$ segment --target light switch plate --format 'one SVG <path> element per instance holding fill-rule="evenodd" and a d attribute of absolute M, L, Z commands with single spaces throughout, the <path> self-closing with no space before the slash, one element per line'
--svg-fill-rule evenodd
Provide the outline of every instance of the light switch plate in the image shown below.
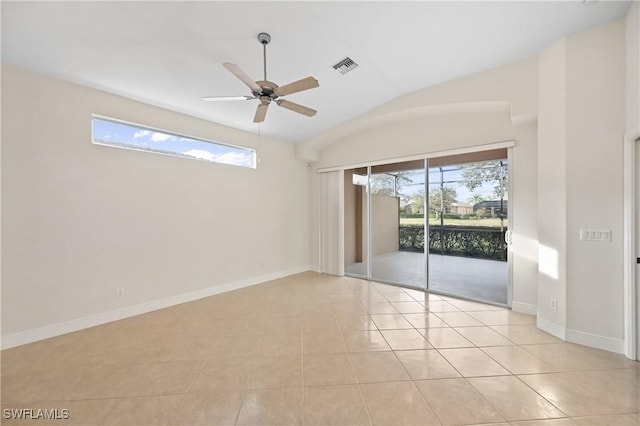
<path fill-rule="evenodd" d="M 612 233 L 610 229 L 590 229 L 580 228 L 580 240 L 587 241 L 611 241 L 611 233 Z"/>

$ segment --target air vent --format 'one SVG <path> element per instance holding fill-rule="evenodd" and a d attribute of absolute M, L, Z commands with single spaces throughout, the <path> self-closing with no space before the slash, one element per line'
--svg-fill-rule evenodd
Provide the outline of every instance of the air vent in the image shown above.
<path fill-rule="evenodd" d="M 343 75 L 354 69 L 359 66 L 351 58 L 347 57 L 332 66 L 334 69 L 338 71 Z"/>

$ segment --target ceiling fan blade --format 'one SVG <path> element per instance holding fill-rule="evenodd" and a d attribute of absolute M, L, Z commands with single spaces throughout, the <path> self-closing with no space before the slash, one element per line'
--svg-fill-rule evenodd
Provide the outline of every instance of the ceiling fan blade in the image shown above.
<path fill-rule="evenodd" d="M 201 97 L 201 100 L 204 101 L 210 102 L 215 101 L 228 101 L 243 100 L 247 100 L 256 99 L 255 97 L 249 96 L 210 96 L 206 97 Z"/>
<path fill-rule="evenodd" d="M 267 111 L 268 108 L 268 104 L 262 103 L 258 105 L 255 116 L 253 121 L 256 123 L 260 123 L 264 121 Z"/>
<path fill-rule="evenodd" d="M 313 77 L 308 77 L 285 85 L 274 89 L 274 93 L 278 96 L 284 96 L 306 90 L 314 88 L 319 87 L 319 82 Z"/>
<path fill-rule="evenodd" d="M 243 82 L 254 92 L 261 92 L 262 89 L 238 66 L 235 64 L 224 62 L 223 66 Z"/>
<path fill-rule="evenodd" d="M 316 115 L 317 111 L 312 109 L 293 102 L 282 99 L 277 99 L 276 102 L 279 106 L 290 110 L 310 117 Z"/>

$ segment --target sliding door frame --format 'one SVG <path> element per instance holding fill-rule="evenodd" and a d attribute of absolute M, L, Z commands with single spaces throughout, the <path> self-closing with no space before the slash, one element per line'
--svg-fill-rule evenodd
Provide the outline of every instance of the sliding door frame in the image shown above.
<path fill-rule="evenodd" d="M 372 218 L 371 187 L 371 180 L 372 166 L 368 165 L 367 168 L 367 188 L 366 192 L 367 214 L 367 279 L 370 280 L 372 279 L 373 271 L 372 246 Z"/>
<path fill-rule="evenodd" d="M 379 282 L 386 281 L 372 278 L 371 239 L 371 170 L 373 166 L 409 161 L 424 160 L 425 180 L 425 194 L 424 253 L 426 257 L 426 274 L 427 278 L 425 286 L 419 287 L 401 283 L 387 282 L 390 284 L 406 288 L 425 291 L 430 293 L 448 296 L 501 306 L 511 307 L 513 295 L 513 258 L 510 247 L 511 243 L 507 242 L 508 255 L 507 260 L 507 305 L 436 291 L 429 289 L 429 250 L 428 211 L 429 159 L 448 156 L 480 152 L 499 149 L 507 149 L 507 166 L 509 202 L 507 206 L 508 218 L 507 225 L 508 231 L 512 230 L 513 220 L 512 211 L 513 207 L 512 158 L 512 149 L 515 145 L 514 139 L 490 144 L 450 150 L 373 161 L 361 163 L 321 168 L 317 169 L 317 173 L 324 173 L 338 171 L 343 175 L 345 170 L 360 168 L 367 168 L 367 250 L 367 278 L 353 273 L 353 277 L 362 278 Z M 339 240 L 341 247 L 337 249 L 341 264 L 341 275 L 345 275 L 344 232 L 344 227 L 342 225 Z M 344 197 L 344 178 L 340 182 L 341 189 L 339 193 Z M 341 222 L 344 226 L 344 209 L 343 207 Z M 339 204 L 344 205 L 344 198 Z"/>
<path fill-rule="evenodd" d="M 639 254 L 636 245 L 637 232 L 636 213 L 636 209 L 638 205 L 636 182 L 638 171 L 635 164 L 637 152 L 640 147 L 640 127 L 625 135 L 624 142 L 624 247 L 624 353 L 627 358 L 640 361 L 640 286 L 636 271 L 637 266 L 636 259 Z"/>
<path fill-rule="evenodd" d="M 513 218 L 514 194 L 513 187 L 513 147 L 507 148 L 507 192 L 508 196 L 507 209 L 507 231 L 505 234 L 505 240 L 507 252 L 507 306 L 511 307 L 513 299 L 513 260 L 514 256 L 512 246 L 513 224 L 514 219 Z"/>
<path fill-rule="evenodd" d="M 426 269 L 425 272 L 425 280 L 424 291 L 430 292 L 429 280 L 430 270 L 429 250 L 430 244 L 429 221 L 429 211 L 430 207 L 429 202 L 429 187 L 430 183 L 429 178 L 429 158 L 425 158 L 423 163 L 425 177 L 424 182 L 424 215 L 424 248 L 423 252 L 426 257 L 425 262 Z"/>

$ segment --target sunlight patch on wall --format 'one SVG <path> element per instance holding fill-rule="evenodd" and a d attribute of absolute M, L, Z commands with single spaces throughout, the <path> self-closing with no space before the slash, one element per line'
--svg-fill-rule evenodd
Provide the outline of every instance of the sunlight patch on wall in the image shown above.
<path fill-rule="evenodd" d="M 513 243 L 510 247 L 513 254 L 520 257 L 533 262 L 538 262 L 538 243 L 537 239 L 530 238 L 516 232 L 513 232 L 512 239 Z"/>
<path fill-rule="evenodd" d="M 538 249 L 538 268 L 540 272 L 557 281 L 559 277 L 559 257 L 558 252 L 556 249 L 546 246 L 542 244 L 539 244 Z"/>

